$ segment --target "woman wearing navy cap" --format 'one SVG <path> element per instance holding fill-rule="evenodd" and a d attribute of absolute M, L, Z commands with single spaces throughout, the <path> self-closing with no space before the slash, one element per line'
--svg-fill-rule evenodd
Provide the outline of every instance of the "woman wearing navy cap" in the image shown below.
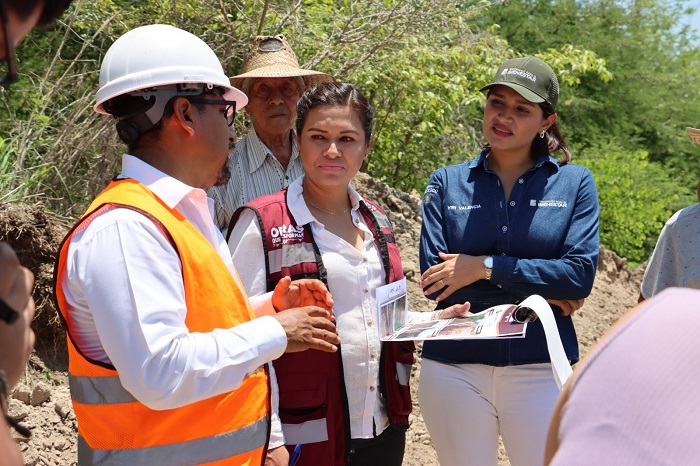
<path fill-rule="evenodd" d="M 592 289 L 597 265 L 599 244 L 597 191 L 591 172 L 585 168 L 568 163 L 571 155 L 557 126 L 558 81 L 550 66 L 533 56 L 508 60 L 501 65 L 492 82 L 481 90 L 488 92 L 483 119 L 484 148 L 475 160 L 439 169 L 430 178 L 423 200 L 423 222 L 420 245 L 421 285 L 426 296 L 436 301 L 438 309 L 469 300 L 472 313 L 500 304 L 516 303 L 535 293 L 550 301 L 567 358 L 575 363 L 580 356 L 571 314 L 580 307 Z M 496 466 L 499 433 L 512 465 L 542 465 L 547 427 L 558 392 L 541 323 L 537 321 L 529 325 L 525 338 L 469 341 L 431 341 L 424 344 L 419 393 L 421 410 L 442 466 L 463 465 Z M 550 154 L 562 151 L 560 160 Z"/>

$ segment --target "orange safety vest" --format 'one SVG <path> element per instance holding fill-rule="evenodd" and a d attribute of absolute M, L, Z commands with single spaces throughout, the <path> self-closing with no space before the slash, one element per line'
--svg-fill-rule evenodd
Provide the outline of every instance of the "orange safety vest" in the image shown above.
<path fill-rule="evenodd" d="M 227 465 L 261 465 L 264 461 L 270 429 L 269 388 L 266 367 L 262 367 L 244 379 L 238 389 L 178 408 L 166 410 L 152 410 L 135 399 L 121 384 L 118 373 L 113 366 L 85 357 L 71 335 L 73 321 L 61 285 L 66 269 L 66 259 L 71 237 L 79 229 L 85 229 L 96 215 L 110 208 L 129 208 L 142 213 L 156 223 L 177 250 L 181 260 L 187 311 L 185 323 L 190 332 L 210 332 L 217 328 L 230 328 L 254 318 L 245 290 L 239 287 L 215 249 L 179 212 L 168 207 L 142 184 L 130 179 L 112 182 L 93 202 L 87 212 L 71 230 L 61 244 L 54 274 L 55 298 L 68 335 L 70 390 L 78 425 L 79 464 L 140 465 L 185 465 L 204 464 Z"/>

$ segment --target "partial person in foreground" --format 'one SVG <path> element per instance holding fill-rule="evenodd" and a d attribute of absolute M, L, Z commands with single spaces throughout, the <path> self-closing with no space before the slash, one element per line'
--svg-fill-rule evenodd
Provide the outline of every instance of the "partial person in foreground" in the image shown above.
<path fill-rule="evenodd" d="M 658 239 L 644 274 L 639 297 L 639 303 L 668 287 L 684 287 L 700 289 L 700 178 L 696 187 L 698 203 L 684 208 L 673 214 L 665 224 Z M 693 128 L 687 128 L 688 135 L 700 145 L 700 130 Z"/>
<path fill-rule="evenodd" d="M 33 347 L 35 338 L 31 325 L 35 309 L 35 305 L 32 295 L 34 276 L 28 269 L 22 266 L 12 248 L 4 242 L 0 242 L 0 409 L 5 416 L 8 408 L 8 396 L 12 389 L 19 381 Z M 18 80 L 15 53 L 15 47 L 34 27 L 49 24 L 61 16 L 72 0 L 0 0 L 0 11 L 2 34 L 0 34 L 0 60 L 7 63 L 7 72 L 0 77 L 0 83 L 8 93 L 7 87 Z M 0 465 L 23 465 L 20 451 L 9 432 L 5 427 L 5 422 L 26 433 L 13 419 L 2 415 L 0 431 Z"/>
<path fill-rule="evenodd" d="M 34 315 L 35 305 L 32 295 L 34 276 L 29 270 L 22 266 L 12 248 L 4 242 L 0 242 L 0 409 L 2 414 L 0 424 L 0 456 L 6 456 L 0 459 L 0 465 L 23 465 L 22 455 L 9 430 L 10 426 L 17 428 L 17 422 L 7 415 L 9 404 L 9 394 L 20 379 L 30 355 L 35 341 L 35 336 L 31 324 Z"/>
<path fill-rule="evenodd" d="M 213 222 L 213 202 L 203 190 L 228 179 L 228 156 L 236 139 L 232 127 L 236 110 L 247 105 L 246 95 L 230 85 L 217 56 L 206 43 L 188 32 L 166 25 L 149 25 L 130 30 L 111 45 L 102 62 L 95 111 L 116 117 L 118 134 L 129 150 L 122 158 L 122 172 L 100 193 L 60 245 L 55 271 L 56 300 L 69 336 L 69 374 L 72 400 L 78 424 L 78 461 L 80 465 L 244 464 L 257 466 L 264 463 L 271 426 L 268 362 L 284 353 L 308 349 L 335 352 L 339 341 L 327 309 L 334 304 L 321 281 L 282 279 L 274 291 L 251 304 L 238 278 L 227 245 Z M 265 307 L 270 315 L 255 318 Z"/>
<path fill-rule="evenodd" d="M 256 199 L 236 212 L 229 244 L 246 289 L 253 296 L 270 291 L 283 276 L 321 278 L 333 294 L 337 329 L 343 343 L 341 350 L 334 354 L 312 350 L 283 356 L 274 362 L 280 393 L 280 417 L 288 450 L 301 449 L 297 466 L 315 466 L 319 465 L 398 466 L 402 464 L 405 446 L 405 433 L 412 408 L 409 383 L 414 347 L 413 342 L 381 342 L 378 331 L 376 288 L 403 279 L 403 268 L 391 225 L 384 211 L 374 203 L 361 197 L 350 184 L 370 151 L 374 110 L 361 92 L 349 83 L 321 83 L 306 91 L 298 103 L 296 129 L 301 162 L 306 173 L 281 192 Z M 469 305 L 458 305 L 442 312 L 442 318 L 465 315 Z M 432 313 L 412 313 L 409 318 L 427 320 Z"/>
<path fill-rule="evenodd" d="M 571 314 L 581 306 L 593 287 L 599 252 L 598 201 L 594 178 L 588 169 L 569 163 L 571 155 L 557 126 L 558 79 L 551 68 L 536 57 L 524 57 L 505 61 L 484 91 L 488 91 L 483 118 L 483 133 L 487 144 L 475 160 L 439 169 L 432 175 L 423 198 L 423 220 L 420 245 L 421 284 L 425 295 L 436 301 L 438 309 L 468 300 L 474 313 L 496 305 L 515 303 L 537 293 L 550 303 L 567 357 L 572 363 L 579 359 L 578 344 Z M 418 394 L 421 411 L 442 466 L 496 466 L 499 433 L 512 466 L 542 465 L 547 427 L 559 390 L 554 377 L 543 327 L 539 320 L 529 324 L 525 338 L 465 341 L 425 341 Z M 562 151 L 559 161 L 550 154 Z"/>
<path fill-rule="evenodd" d="M 553 414 L 547 441 L 545 464 L 550 466 L 687 465 L 700 464 L 699 422 L 700 414 L 697 391 L 700 380 L 700 347 L 697 343 L 697 336 L 700 331 L 700 291 L 686 288 L 668 288 L 638 306 L 623 317 L 605 334 L 577 367 L 562 391 Z"/>
<path fill-rule="evenodd" d="M 215 222 L 222 231 L 226 233 L 233 214 L 239 207 L 259 196 L 275 193 L 288 185 L 304 173 L 299 156 L 294 128 L 297 102 L 305 89 L 319 82 L 331 82 L 335 79 L 328 74 L 300 67 L 296 56 L 284 35 L 256 37 L 239 74 L 231 78 L 231 85 L 240 89 L 248 96 L 249 102 L 245 109 L 251 120 L 251 127 L 247 135 L 237 142 L 235 149 L 231 155 L 232 177 L 226 184 L 209 188 L 208 193 L 215 201 Z"/>

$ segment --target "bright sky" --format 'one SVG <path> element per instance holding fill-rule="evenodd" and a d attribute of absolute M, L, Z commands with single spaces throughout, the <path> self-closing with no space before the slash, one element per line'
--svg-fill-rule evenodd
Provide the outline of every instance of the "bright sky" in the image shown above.
<path fill-rule="evenodd" d="M 696 32 L 696 35 L 700 36 L 700 0 L 687 0 L 686 5 L 695 7 L 695 12 L 693 16 L 686 18 L 684 22 L 689 25 L 693 26 Z"/>

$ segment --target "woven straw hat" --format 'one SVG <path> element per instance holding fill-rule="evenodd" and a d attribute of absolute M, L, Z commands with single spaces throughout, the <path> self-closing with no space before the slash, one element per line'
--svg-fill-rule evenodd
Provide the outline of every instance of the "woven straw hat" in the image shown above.
<path fill-rule="evenodd" d="M 331 82 L 335 79 L 326 73 L 300 68 L 298 60 L 283 34 L 275 36 L 257 36 L 251 49 L 242 67 L 242 73 L 230 78 L 231 85 L 237 88 L 242 88 L 243 82 L 246 78 L 269 78 L 302 77 L 307 87 L 311 86 L 320 82 Z"/>
<path fill-rule="evenodd" d="M 688 134 L 696 143 L 700 144 L 700 129 L 693 128 L 689 127 L 686 128 Z"/>

